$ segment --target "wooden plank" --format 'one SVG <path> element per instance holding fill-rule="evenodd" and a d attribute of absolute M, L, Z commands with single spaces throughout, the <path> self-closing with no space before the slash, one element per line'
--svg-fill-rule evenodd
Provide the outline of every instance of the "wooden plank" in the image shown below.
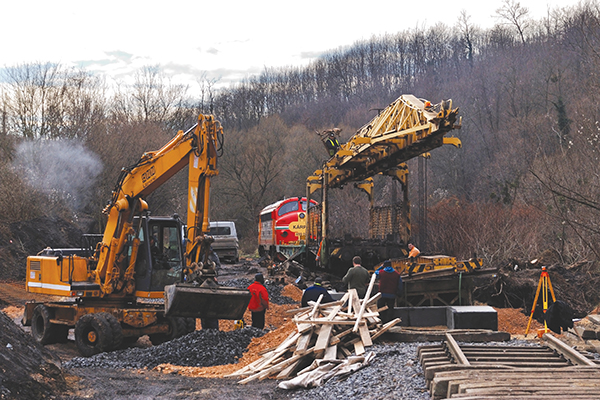
<path fill-rule="evenodd" d="M 311 339 L 313 335 L 312 328 L 309 332 L 302 334 L 300 338 L 297 341 L 296 347 L 295 354 L 300 354 L 301 352 L 305 352 L 308 348 Z"/>
<path fill-rule="evenodd" d="M 359 333 L 364 347 L 367 347 L 372 346 L 372 339 L 368 328 L 367 325 L 360 325 L 359 328 Z"/>
<path fill-rule="evenodd" d="M 258 379 L 262 380 L 266 378 L 276 372 L 280 372 L 281 371 L 291 364 L 299 360 L 303 357 L 313 352 L 315 348 L 310 348 L 305 354 L 293 356 L 265 370 L 250 376 L 238 382 L 240 384 L 245 384 L 254 380 Z"/>
<path fill-rule="evenodd" d="M 376 339 L 391 328 L 402 321 L 399 317 L 383 325 L 383 327 L 376 332 L 378 333 L 373 334 L 371 337 L 372 341 Z"/>
<path fill-rule="evenodd" d="M 322 293 L 313 307 L 313 309 L 309 315 L 309 319 L 314 319 L 318 311 L 319 307 L 320 304 L 323 298 L 323 297 Z"/>
<path fill-rule="evenodd" d="M 352 312 L 353 305 L 354 299 L 358 297 L 357 293 L 355 289 L 352 289 L 348 290 L 349 297 L 348 306 L 348 313 L 351 314 Z"/>
<path fill-rule="evenodd" d="M 365 353 L 365 349 L 363 344 L 362 341 L 359 340 L 355 343 L 354 344 L 355 354 L 357 355 L 361 355 Z"/>
<path fill-rule="evenodd" d="M 262 360 L 262 358 L 260 358 L 249 364 L 237 371 L 231 374 L 225 376 L 228 377 L 238 377 L 246 375 L 253 373 L 253 367 L 259 364 Z"/>
<path fill-rule="evenodd" d="M 338 358 L 336 357 L 338 350 L 338 346 L 336 345 L 331 345 L 330 347 L 329 345 L 325 351 L 324 360 L 335 360 Z"/>
<path fill-rule="evenodd" d="M 318 336 L 317 341 L 315 345 L 315 351 L 325 350 L 328 347 L 333 325 L 326 325 L 321 328 Z M 335 318 L 341 309 L 343 305 L 338 305 L 331 310 L 327 316 L 326 320 L 333 322 Z M 343 303 L 350 296 L 346 293 L 341 300 Z"/>
<path fill-rule="evenodd" d="M 351 353 L 347 348 L 343 346 L 339 346 L 339 348 L 345 356 L 346 357 L 350 356 L 351 354 Z"/>
<path fill-rule="evenodd" d="M 325 350 L 328 346 L 331 334 L 332 328 L 333 330 L 333 325 L 324 325 L 319 333 L 316 344 L 315 345 L 315 351 Z"/>
<path fill-rule="evenodd" d="M 297 314 L 302 312 L 311 311 L 313 310 L 314 306 L 315 305 L 311 305 L 306 307 L 288 310 L 285 311 L 286 313 L 291 314 Z M 344 303 L 340 300 L 332 302 L 319 305 L 320 310 L 321 309 L 339 305 Z"/>
<path fill-rule="evenodd" d="M 301 335 L 298 333 L 292 333 L 288 338 L 281 343 L 273 352 L 266 354 L 263 358 L 264 362 L 256 366 L 256 368 L 261 369 L 271 364 L 277 359 L 282 356 L 288 351 L 290 347 L 296 343 L 298 339 Z"/>
<path fill-rule="evenodd" d="M 559 352 L 564 356 L 575 364 L 579 365 L 583 365 L 599 367 L 599 366 L 577 351 L 572 348 L 549 333 L 545 333 L 542 337 L 548 344 L 552 348 Z"/>
<path fill-rule="evenodd" d="M 330 345 L 336 344 L 340 342 L 343 337 L 351 333 L 352 333 L 352 328 L 350 328 L 332 337 L 330 341 Z"/>
<path fill-rule="evenodd" d="M 320 319 L 315 319 L 310 321 L 311 324 L 316 325 L 355 325 L 355 321 L 353 320 L 343 320 L 337 319 L 331 320 L 331 321 L 324 318 L 318 318 Z M 361 321 L 360 325 L 362 326 L 366 326 L 366 322 L 365 321 Z"/>
<path fill-rule="evenodd" d="M 361 305 L 360 310 L 357 316 L 356 322 L 353 329 L 353 332 L 357 332 L 359 329 L 360 323 L 362 319 L 362 315 L 363 315 L 367 305 L 367 303 L 366 299 L 368 299 L 370 295 L 373 288 L 376 277 L 376 274 L 372 274 L 371 280 L 369 286 L 365 295 L 365 300 L 363 300 Z"/>
<path fill-rule="evenodd" d="M 449 350 L 454 357 L 457 364 L 464 365 L 470 365 L 470 363 L 464 354 L 455 340 L 450 334 L 446 333 L 445 336 L 447 345 Z"/>
<path fill-rule="evenodd" d="M 285 379 L 289 378 L 300 362 L 302 360 L 297 360 L 297 361 L 291 364 L 280 372 L 277 376 L 276 379 Z"/>
<path fill-rule="evenodd" d="M 600 325 L 600 315 L 596 314 L 591 314 L 586 317 L 590 320 L 590 321 L 597 325 Z"/>

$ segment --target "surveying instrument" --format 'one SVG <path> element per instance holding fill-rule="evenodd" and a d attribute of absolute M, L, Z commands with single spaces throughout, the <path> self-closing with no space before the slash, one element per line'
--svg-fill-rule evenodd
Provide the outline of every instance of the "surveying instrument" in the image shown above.
<path fill-rule="evenodd" d="M 542 293 L 542 301 L 544 320 L 544 329 L 540 329 L 537 333 L 539 338 L 545 333 L 549 332 L 546 321 L 546 313 L 548 309 L 548 292 L 551 294 L 553 302 L 556 302 L 556 298 L 554 293 L 550 279 L 546 266 L 542 266 L 542 270 L 536 292 L 526 330 L 525 335 L 526 337 L 529 332 L 530 327 L 539 297 L 541 291 Z"/>

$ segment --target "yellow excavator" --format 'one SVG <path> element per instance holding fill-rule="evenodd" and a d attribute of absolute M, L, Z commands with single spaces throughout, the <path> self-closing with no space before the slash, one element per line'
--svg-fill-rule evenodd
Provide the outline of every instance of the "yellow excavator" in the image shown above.
<path fill-rule="evenodd" d="M 212 239 L 209 235 L 209 196 L 211 179 L 218 174 L 217 159 L 222 152 L 223 132 L 219 122 L 212 116 L 200 115 L 196 124 L 187 131 L 181 131 L 159 150 L 145 153 L 134 165 L 122 169 L 110 202 L 103 211 L 108 217 L 103 235 L 84 235 L 81 248 L 69 249 L 44 249 L 38 255 L 28 257 L 26 288 L 29 292 L 58 296 L 57 301 L 27 302 L 22 325 L 31 326 L 32 336 L 41 344 L 66 341 L 70 329 L 74 328 L 75 341 L 81 354 L 87 356 L 115 349 L 146 334 L 155 345 L 194 331 L 197 317 L 210 324 L 219 319 L 241 319 L 251 297 L 248 290 L 219 286 L 216 280 L 215 260 L 211 248 Z M 170 217 L 150 216 L 145 198 L 187 165 L 188 169 L 188 183 L 187 220 L 184 224 L 177 214 Z"/>

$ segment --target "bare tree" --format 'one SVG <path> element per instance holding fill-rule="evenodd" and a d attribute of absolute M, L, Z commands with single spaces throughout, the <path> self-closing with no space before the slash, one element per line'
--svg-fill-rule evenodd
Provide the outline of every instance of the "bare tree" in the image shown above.
<path fill-rule="evenodd" d="M 168 120 L 175 109 L 176 109 L 184 104 L 187 87 L 183 85 L 172 84 L 168 78 L 160 70 L 159 66 L 147 66 L 142 68 L 136 73 L 132 96 L 135 114 L 139 120 L 147 122 L 163 122 Z"/>
<path fill-rule="evenodd" d="M 523 44 L 526 44 L 525 32 L 530 27 L 531 23 L 529 17 L 529 8 L 520 5 L 522 4 L 513 0 L 504 0 L 502 7 L 496 10 L 496 12 L 500 18 L 506 20 L 508 24 L 514 26 Z"/>

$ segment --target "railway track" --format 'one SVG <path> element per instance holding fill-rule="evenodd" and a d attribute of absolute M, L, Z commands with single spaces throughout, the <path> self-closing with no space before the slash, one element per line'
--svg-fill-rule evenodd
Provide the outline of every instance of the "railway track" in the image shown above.
<path fill-rule="evenodd" d="M 490 400 L 495 399 L 600 399 L 600 363 L 592 358 L 578 352 L 550 334 L 543 335 L 545 345 L 520 347 L 501 345 L 486 345 L 458 344 L 450 334 L 446 334 L 446 339 L 440 344 L 419 347 L 418 354 L 432 399 Z"/>

